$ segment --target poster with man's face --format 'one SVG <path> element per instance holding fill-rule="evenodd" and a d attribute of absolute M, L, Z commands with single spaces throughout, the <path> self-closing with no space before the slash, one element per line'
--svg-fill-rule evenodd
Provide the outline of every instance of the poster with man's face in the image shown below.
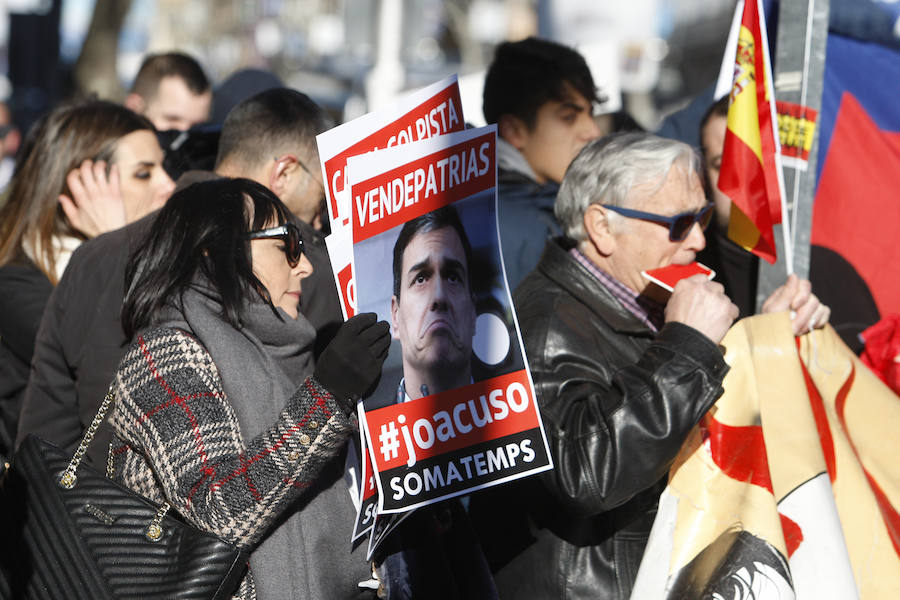
<path fill-rule="evenodd" d="M 446 135 L 350 159 L 346 168 L 351 194 L 357 303 L 359 312 L 373 312 L 391 324 L 392 344 L 378 387 L 365 402 L 364 427 L 379 490 L 379 513 L 395 513 L 552 468 L 502 266 L 496 218 L 496 131 L 493 126 Z"/>
<path fill-rule="evenodd" d="M 352 239 L 350 233 L 351 207 L 346 172 L 347 160 L 351 157 L 464 129 L 462 106 L 457 77 L 453 75 L 426 87 L 400 97 L 396 102 L 333 128 L 316 136 L 322 169 L 331 234 L 326 240 L 345 319 L 356 314 L 355 284 L 351 253 Z"/>

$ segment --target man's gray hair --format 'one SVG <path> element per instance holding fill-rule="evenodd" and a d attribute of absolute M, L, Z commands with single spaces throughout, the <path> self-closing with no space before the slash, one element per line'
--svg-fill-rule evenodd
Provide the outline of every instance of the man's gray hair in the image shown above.
<path fill-rule="evenodd" d="M 688 144 L 642 132 L 629 132 L 609 136 L 593 141 L 583 148 L 567 169 L 555 202 L 555 214 L 561 225 L 566 236 L 578 242 L 584 241 L 586 237 L 583 222 L 584 213 L 591 204 L 624 206 L 632 187 L 658 181 L 661 185 L 670 169 L 676 164 L 685 169 L 686 174 L 692 171 L 699 173 L 701 165 L 699 157 Z"/>

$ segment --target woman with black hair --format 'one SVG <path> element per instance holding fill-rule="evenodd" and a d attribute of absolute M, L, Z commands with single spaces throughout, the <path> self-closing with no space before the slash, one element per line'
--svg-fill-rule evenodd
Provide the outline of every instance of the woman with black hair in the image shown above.
<path fill-rule="evenodd" d="M 189 522 L 251 551 L 249 572 L 234 595 L 240 598 L 360 598 L 357 584 L 371 574 L 364 560 L 350 560 L 349 539 L 332 534 L 330 542 L 339 550 L 317 547 L 315 553 L 308 551 L 312 524 L 303 520 L 304 499 L 321 491 L 318 480 L 324 469 L 337 460 L 353 427 L 350 417 L 357 401 L 376 381 L 389 346 L 388 326 L 369 312 L 346 321 L 314 366 L 312 352 L 315 330 L 298 311 L 302 279 L 311 272 L 300 236 L 285 206 L 265 187 L 245 179 L 223 179 L 197 183 L 171 197 L 128 265 L 122 323 L 133 342 L 120 365 L 114 381 L 116 400 L 110 421 L 117 437 L 112 449 L 117 479 L 155 501 L 166 501 Z"/>

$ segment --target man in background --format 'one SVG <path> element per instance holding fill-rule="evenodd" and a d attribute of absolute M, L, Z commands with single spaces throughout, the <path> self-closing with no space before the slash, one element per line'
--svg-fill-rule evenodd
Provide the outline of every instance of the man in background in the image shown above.
<path fill-rule="evenodd" d="M 124 101 L 126 107 L 148 118 L 159 132 L 174 130 L 185 131 L 208 120 L 212 101 L 212 92 L 210 83 L 202 68 L 196 60 L 178 51 L 160 54 L 151 54 L 145 58 Z"/>
<path fill-rule="evenodd" d="M 215 172 L 225 177 L 249 177 L 269 187 L 302 222 L 313 226 L 318 225 L 319 209 L 325 199 L 325 190 L 319 166 L 319 156 L 315 137 L 334 125 L 323 110 L 305 95 L 287 88 L 274 88 L 262 92 L 238 104 L 226 117 L 219 140 Z"/>
<path fill-rule="evenodd" d="M 577 51 L 555 42 L 531 37 L 517 42 L 506 42 L 498 45 L 485 79 L 483 106 L 486 122 L 498 126 L 497 156 L 498 174 L 499 221 L 505 269 L 510 289 L 514 288 L 537 263 L 546 240 L 562 233 L 553 214 L 554 200 L 568 165 L 586 144 L 602 134 L 593 117 L 593 106 L 599 100 L 592 76 L 584 59 Z"/>

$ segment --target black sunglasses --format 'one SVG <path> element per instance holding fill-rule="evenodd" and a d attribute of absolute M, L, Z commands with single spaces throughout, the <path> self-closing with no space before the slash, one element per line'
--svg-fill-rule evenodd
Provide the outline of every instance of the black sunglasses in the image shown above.
<path fill-rule="evenodd" d="M 292 223 L 287 223 L 278 226 L 261 230 L 252 231 L 247 234 L 248 239 L 256 239 L 279 238 L 283 239 L 285 243 L 284 250 L 288 263 L 292 268 L 297 266 L 304 251 L 304 243 L 299 228 Z"/>
<path fill-rule="evenodd" d="M 627 217 L 651 221 L 663 225 L 668 225 L 669 231 L 669 239 L 674 242 L 680 242 L 686 238 L 695 222 L 700 224 L 701 229 L 705 230 L 711 222 L 712 216 L 712 210 L 714 205 L 711 201 L 698 211 L 687 211 L 670 216 L 666 216 L 648 212 L 607 205 L 602 205 L 607 209 Z"/>

